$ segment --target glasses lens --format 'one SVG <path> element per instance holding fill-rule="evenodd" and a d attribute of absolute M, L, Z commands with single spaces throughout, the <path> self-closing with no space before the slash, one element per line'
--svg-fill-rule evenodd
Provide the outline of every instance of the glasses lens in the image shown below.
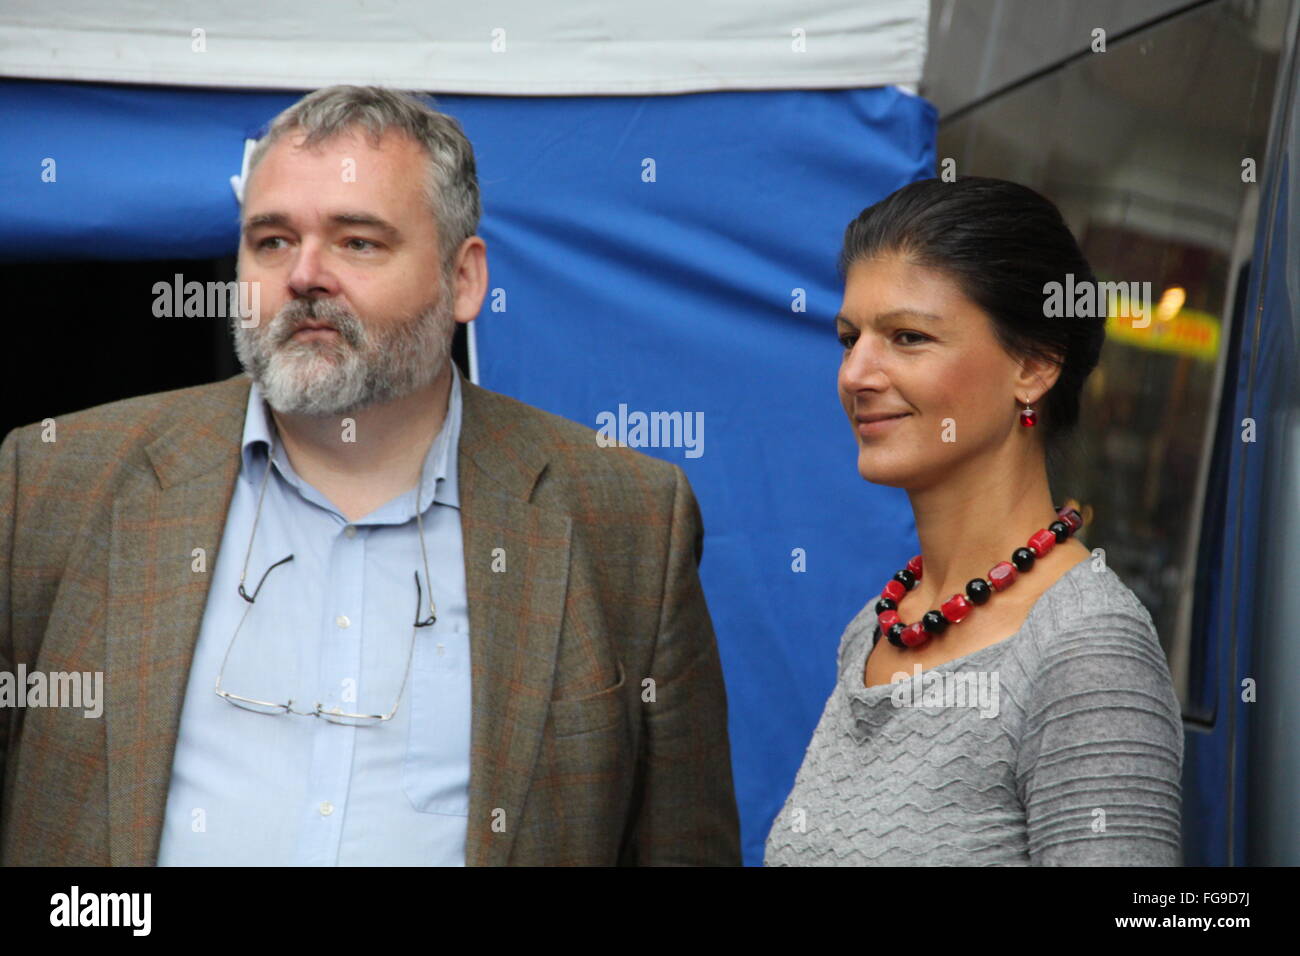
<path fill-rule="evenodd" d="M 232 695 L 222 694 L 223 698 L 242 709 L 258 713 L 272 715 L 284 713 L 286 708 L 281 706 L 242 699 Z"/>
<path fill-rule="evenodd" d="M 381 717 L 368 715 L 357 715 L 345 713 L 336 713 L 323 708 L 319 713 L 321 717 L 330 722 L 350 726 L 368 726 L 381 722 Z"/>

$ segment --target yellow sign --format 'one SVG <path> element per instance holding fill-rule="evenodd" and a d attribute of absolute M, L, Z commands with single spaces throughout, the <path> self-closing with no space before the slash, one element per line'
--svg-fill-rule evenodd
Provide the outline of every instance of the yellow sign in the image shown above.
<path fill-rule="evenodd" d="M 1219 342 L 1220 322 L 1216 317 L 1204 312 L 1183 308 L 1168 318 L 1161 317 L 1159 308 L 1152 309 L 1150 313 L 1142 314 L 1139 303 L 1134 302 L 1131 315 L 1125 303 L 1119 303 L 1107 318 L 1106 333 L 1109 338 L 1128 345 L 1159 351 L 1175 353 L 1206 361 L 1213 361 L 1217 355 Z"/>

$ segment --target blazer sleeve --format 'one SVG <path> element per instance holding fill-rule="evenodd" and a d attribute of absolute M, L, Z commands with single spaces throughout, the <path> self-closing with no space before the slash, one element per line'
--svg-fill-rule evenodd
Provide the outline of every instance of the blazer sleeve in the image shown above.
<path fill-rule="evenodd" d="M 1181 714 L 1163 652 L 1153 626 L 1136 615 L 1116 614 L 1053 639 L 1034 684 L 1018 762 L 1018 775 L 1026 811 L 1029 856 L 1032 865 L 1178 866 L 1181 861 L 1181 776 L 1183 745 Z"/>
<path fill-rule="evenodd" d="M 13 674 L 15 655 L 13 647 L 13 614 L 12 567 L 17 499 L 17 464 L 19 431 L 15 429 L 7 435 L 0 447 L 0 672 Z M 16 708 L 0 708 L 0 793 L 3 793 L 12 726 L 17 712 Z M 2 840 L 7 807 L 0 806 L 0 840 Z"/>
<path fill-rule="evenodd" d="M 654 682 L 654 701 L 641 700 L 644 729 L 641 773 L 642 789 L 633 842 L 636 865 L 741 865 L 738 813 L 733 787 L 725 689 L 716 639 L 697 571 L 703 548 L 703 528 L 698 505 L 683 470 L 674 464 L 675 484 L 659 626 L 650 676 Z"/>

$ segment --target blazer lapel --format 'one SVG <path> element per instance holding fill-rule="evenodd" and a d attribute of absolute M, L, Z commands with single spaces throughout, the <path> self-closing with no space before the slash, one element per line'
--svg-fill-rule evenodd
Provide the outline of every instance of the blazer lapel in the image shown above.
<path fill-rule="evenodd" d="M 554 670 L 569 573 L 571 519 L 528 502 L 546 461 L 535 449 L 539 440 L 522 423 L 511 402 L 462 379 L 462 420 L 458 470 L 471 647 L 472 697 L 470 790 L 466 865 L 505 865 L 520 825 L 523 805 L 538 756 L 554 680 Z"/>
<path fill-rule="evenodd" d="M 115 501 L 108 578 L 105 661 L 109 844 L 109 865 L 153 865 L 156 860 L 182 706 L 213 569 L 239 465 L 239 446 L 250 381 L 239 375 L 210 387 L 199 400 L 181 409 L 180 419 L 145 448 L 158 482 L 142 482 Z"/>

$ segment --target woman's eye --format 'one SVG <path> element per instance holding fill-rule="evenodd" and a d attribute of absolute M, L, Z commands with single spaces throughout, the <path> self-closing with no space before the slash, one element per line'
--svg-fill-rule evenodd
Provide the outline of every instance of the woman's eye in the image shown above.
<path fill-rule="evenodd" d="M 929 341 L 929 337 L 922 334 L 910 331 L 901 331 L 895 335 L 895 340 L 901 340 L 903 345 L 919 344 L 926 341 Z M 851 350 L 857 342 L 858 336 L 851 334 L 845 333 L 838 336 L 838 340 L 845 350 Z M 909 340 L 902 337 L 911 337 Z"/>

